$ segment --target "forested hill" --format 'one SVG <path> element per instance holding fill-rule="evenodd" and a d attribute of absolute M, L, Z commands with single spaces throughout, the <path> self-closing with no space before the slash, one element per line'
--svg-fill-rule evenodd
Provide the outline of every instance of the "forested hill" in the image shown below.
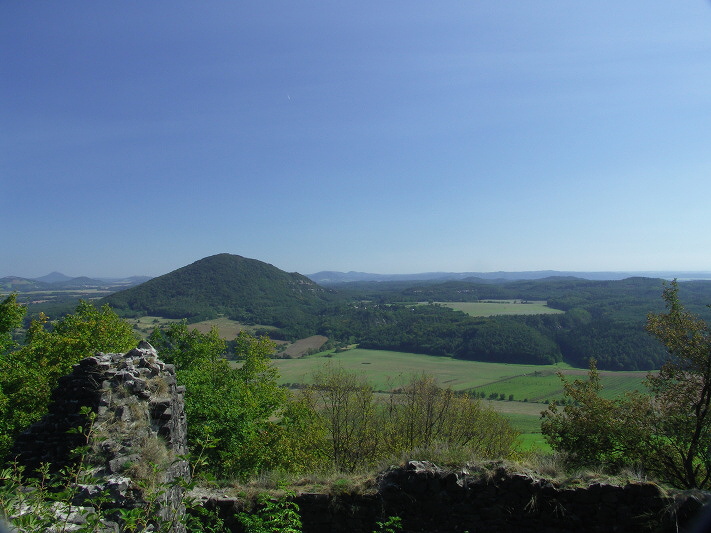
<path fill-rule="evenodd" d="M 199 319 L 214 318 L 220 314 L 245 322 L 271 324 L 282 327 L 299 323 L 318 309 L 329 299 L 329 292 L 301 274 L 285 272 L 267 263 L 230 254 L 220 254 L 208 257 L 164 275 L 152 279 L 136 287 L 113 294 L 102 300 L 123 315 L 154 315 L 172 318 L 186 318 Z"/>

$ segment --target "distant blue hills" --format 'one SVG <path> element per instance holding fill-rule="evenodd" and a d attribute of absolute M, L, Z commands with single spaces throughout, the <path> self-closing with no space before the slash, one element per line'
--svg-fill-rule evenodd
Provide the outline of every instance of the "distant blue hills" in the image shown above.
<path fill-rule="evenodd" d="M 534 280 L 557 277 L 571 277 L 590 280 L 620 280 L 632 277 L 642 277 L 668 279 L 677 279 L 681 281 L 700 280 L 711 280 L 711 271 L 573 271 L 540 270 L 536 271 L 458 272 L 429 272 L 410 274 L 382 274 L 351 271 L 347 272 L 331 271 L 322 271 L 305 276 L 319 285 L 333 285 L 357 282 L 395 282 L 424 281 L 482 281 L 492 283 L 522 280 Z M 0 290 L 21 292 L 31 290 L 83 288 L 99 287 L 104 288 L 111 287 L 117 290 L 139 285 L 153 278 L 149 276 L 133 276 L 125 278 L 111 278 L 71 277 L 59 272 L 55 271 L 43 276 L 34 278 L 26 278 L 15 276 L 0 277 Z"/>
<path fill-rule="evenodd" d="M 542 271 L 492 272 L 465 272 L 461 273 L 445 272 L 434 272 L 414 274 L 380 274 L 349 271 L 351 272 L 324 271 L 306 276 L 320 285 L 330 285 L 343 283 L 381 281 L 416 281 L 483 280 L 493 282 L 503 282 L 521 280 L 534 280 L 555 277 L 572 277 L 590 280 L 620 280 L 632 277 L 642 277 L 685 280 L 711 280 L 711 272 L 689 271 L 636 271 L 632 272 L 612 271 L 591 272 L 579 271 L 568 271 L 540 270 Z"/>
<path fill-rule="evenodd" d="M 31 278 L 35 281 L 46 283 L 57 283 L 66 282 L 71 280 L 74 278 L 70 277 L 56 271 L 41 277 L 35 278 Z"/>
<path fill-rule="evenodd" d="M 141 284 L 152 278 L 148 276 L 134 276 L 127 278 L 92 278 L 84 276 L 76 277 L 70 277 L 56 271 L 37 278 L 26 278 L 15 276 L 7 276 L 0 279 L 0 291 L 21 292 L 51 290 L 86 289 L 99 289 L 115 291 Z"/>

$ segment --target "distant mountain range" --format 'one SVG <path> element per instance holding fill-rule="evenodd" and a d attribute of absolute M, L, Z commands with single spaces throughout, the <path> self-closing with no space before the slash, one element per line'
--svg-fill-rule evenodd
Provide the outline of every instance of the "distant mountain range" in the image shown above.
<path fill-rule="evenodd" d="M 462 273 L 442 272 L 436 272 L 413 274 L 394 274 L 390 275 L 359 272 L 352 271 L 348 272 L 324 271 L 308 275 L 311 280 L 321 285 L 332 285 L 351 282 L 416 281 L 482 280 L 497 281 L 535 280 L 556 277 L 572 277 L 590 280 L 620 280 L 632 277 L 642 277 L 687 280 L 711 280 L 711 272 L 671 271 L 655 271 L 621 272 L 612 271 L 592 272 L 541 270 L 543 271 L 493 272 L 466 272 Z"/>
<path fill-rule="evenodd" d="M 57 271 L 38 278 L 25 278 L 14 276 L 7 276 L 0 279 L 0 291 L 7 292 L 19 292 L 61 290 L 84 289 L 98 289 L 108 291 L 115 291 L 141 284 L 152 278 L 145 276 L 135 276 L 128 278 L 103 278 L 97 279 L 84 276 L 71 278 Z"/>

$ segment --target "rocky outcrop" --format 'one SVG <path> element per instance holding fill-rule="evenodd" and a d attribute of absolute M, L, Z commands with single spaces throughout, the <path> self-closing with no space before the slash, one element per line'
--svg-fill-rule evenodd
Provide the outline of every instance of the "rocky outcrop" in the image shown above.
<path fill-rule="evenodd" d="M 380 494 L 387 513 L 405 517 L 406 531 L 545 531 L 549 532 L 580 531 L 590 532 L 633 531 L 676 531 L 688 523 L 705 502 L 711 501 L 711 495 L 707 493 L 668 494 L 654 483 L 633 483 L 622 486 L 597 483 L 584 486 L 566 487 L 528 473 L 512 472 L 501 466 L 481 472 L 467 471 L 445 471 L 429 463 L 412 461 L 403 468 L 396 468 L 384 473 L 380 480 Z"/>
<path fill-rule="evenodd" d="M 183 490 L 177 480 L 189 480 L 189 465 L 181 457 L 187 453 L 186 424 L 184 406 L 184 387 L 177 386 L 174 367 L 159 360 L 156 352 L 147 342 L 141 342 L 138 347 L 125 354 L 99 354 L 79 361 L 70 375 L 61 378 L 53 396 L 48 415 L 32 426 L 15 441 L 14 453 L 20 463 L 33 470 L 43 463 L 50 463 L 55 470 L 69 466 L 79 468 L 84 479 L 73 503 L 80 506 L 98 494 L 109 495 L 109 507 L 126 509 L 143 508 L 150 504 L 156 521 L 173 521 L 178 525 L 185 511 L 183 504 Z M 81 455 L 73 451 L 82 445 L 87 447 Z"/>

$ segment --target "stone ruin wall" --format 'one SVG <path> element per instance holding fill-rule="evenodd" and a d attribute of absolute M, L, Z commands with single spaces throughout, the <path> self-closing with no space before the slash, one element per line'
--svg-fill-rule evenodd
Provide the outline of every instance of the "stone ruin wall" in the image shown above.
<path fill-rule="evenodd" d="M 588 486 L 564 487 L 530 473 L 516 473 L 495 464 L 481 471 L 470 470 L 448 471 L 426 461 L 411 461 L 400 467 L 393 467 L 379 476 L 371 494 L 300 494 L 294 498 L 300 509 L 304 533 L 371 533 L 377 529 L 377 523 L 395 515 L 403 518 L 400 533 L 465 533 L 607 533 L 611 532 L 704 533 L 711 531 L 711 493 L 697 491 L 671 493 L 652 483 L 633 483 L 623 486 L 596 483 Z M 244 502 L 223 493 L 204 498 L 204 506 L 219 513 L 236 533 L 245 531 L 230 517 L 244 509 Z"/>
<path fill-rule="evenodd" d="M 14 444 L 13 453 L 19 463 L 34 471 L 41 463 L 48 463 L 56 470 L 76 463 L 72 450 L 88 444 L 90 450 L 84 459 L 84 472 L 90 480 L 82 485 L 75 504 L 81 506 L 82 500 L 103 490 L 111 496 L 113 507 L 129 509 L 143 505 L 155 486 L 170 487 L 158 498 L 158 520 L 178 520 L 184 513 L 182 488 L 172 482 L 180 478 L 189 480 L 189 463 L 180 457 L 187 453 L 187 429 L 184 406 L 184 387 L 177 386 L 174 367 L 159 360 L 156 351 L 143 340 L 137 347 L 125 354 L 98 354 L 84 359 L 75 365 L 72 373 L 60 379 L 52 398 L 49 413 L 20 436 Z M 89 425 L 81 407 L 88 407 L 97 415 L 93 425 Z M 81 426 L 85 434 L 69 432 Z"/>
<path fill-rule="evenodd" d="M 698 492 L 670 493 L 651 483 L 634 483 L 623 487 L 599 484 L 573 488 L 560 486 L 532 474 L 513 473 L 500 466 L 483 471 L 445 471 L 428 462 L 411 461 L 405 465 L 380 474 L 370 494 L 299 494 L 295 499 L 300 508 L 304 533 L 373 532 L 378 521 L 394 515 L 403 518 L 402 532 L 599 532 L 620 531 L 701 533 L 708 530 L 694 524 L 694 516 L 708 508 L 711 494 Z M 20 462 L 33 469 L 43 461 L 58 466 L 69 464 L 70 450 L 86 443 L 86 438 L 66 431 L 87 424 L 79 410 L 85 405 L 98 415 L 92 429 L 87 467 L 95 482 L 82 486 L 81 498 L 104 489 L 112 496 L 114 507 L 131 508 L 146 503 L 136 480 L 151 474 L 138 467 L 150 461 L 161 465 L 158 482 L 170 484 L 174 479 L 189 478 L 189 465 L 179 457 L 187 453 L 184 389 L 176 384 L 174 367 L 161 362 L 152 346 L 142 341 L 137 348 L 125 354 L 97 354 L 76 364 L 72 373 L 60 380 L 48 415 L 17 439 L 14 450 Z M 244 531 L 233 515 L 246 509 L 246 502 L 223 491 L 218 493 L 201 491 L 195 495 L 207 509 L 219 512 L 233 532 Z M 174 485 L 161 499 L 159 520 L 176 519 L 184 513 L 182 488 Z"/>

